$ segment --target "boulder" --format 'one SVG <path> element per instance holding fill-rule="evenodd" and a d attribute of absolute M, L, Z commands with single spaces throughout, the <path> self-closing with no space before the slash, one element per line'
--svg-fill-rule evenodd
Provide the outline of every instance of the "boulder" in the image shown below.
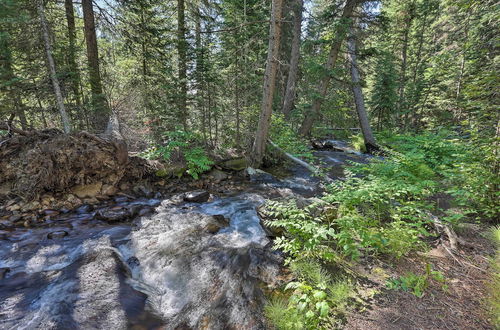
<path fill-rule="evenodd" d="M 99 194 L 100 194 L 102 186 L 102 182 L 98 182 L 96 183 L 84 185 L 80 185 L 73 187 L 72 192 L 75 195 L 79 198 L 90 198 L 95 197 Z"/>
<path fill-rule="evenodd" d="M 206 191 L 202 190 L 198 190 L 200 191 L 195 191 L 184 194 L 183 199 L 185 201 L 189 202 L 200 203 L 207 202 L 210 197 L 210 193 Z"/>
<path fill-rule="evenodd" d="M 217 181 L 217 182 L 225 180 L 229 178 L 229 175 L 226 173 L 217 169 L 214 169 L 206 175 L 215 181 Z"/>
<path fill-rule="evenodd" d="M 102 220 L 110 222 L 123 221 L 127 220 L 130 216 L 130 214 L 128 210 L 124 208 L 118 208 L 114 209 L 102 209 L 96 212 L 96 218 Z"/>
<path fill-rule="evenodd" d="M 248 165 L 247 159 L 243 157 L 239 158 L 237 158 L 231 159 L 224 161 L 219 164 L 223 169 L 235 171 L 240 171 L 245 169 Z"/>

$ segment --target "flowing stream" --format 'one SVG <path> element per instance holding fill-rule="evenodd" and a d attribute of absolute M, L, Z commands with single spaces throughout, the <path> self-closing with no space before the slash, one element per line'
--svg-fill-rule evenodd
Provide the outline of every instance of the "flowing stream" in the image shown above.
<path fill-rule="evenodd" d="M 319 180 L 300 167 L 292 167 L 288 175 L 280 179 L 264 173 L 253 176 L 247 192 L 219 197 L 204 203 L 187 203 L 178 196 L 163 200 L 117 198 L 105 205 L 94 207 L 87 206 L 65 213 L 56 213 L 39 227 L 0 230 L 0 329 L 127 329 L 261 329 L 266 327 L 262 311 L 265 299 L 263 287 L 274 287 L 280 283 L 282 256 L 271 248 L 271 243 L 261 225 L 255 208 L 265 201 L 266 192 L 272 190 L 310 196 L 318 192 Z M 322 150 L 316 152 L 332 178 L 342 177 L 342 166 L 347 160 L 364 161 L 366 156 L 342 151 Z M 99 208 L 110 210 L 132 208 L 140 210 L 132 221 L 112 224 L 97 219 Z"/>

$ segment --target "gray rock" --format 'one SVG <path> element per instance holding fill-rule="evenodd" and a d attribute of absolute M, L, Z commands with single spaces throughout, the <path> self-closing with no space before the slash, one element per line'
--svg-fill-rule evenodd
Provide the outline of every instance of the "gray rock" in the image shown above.
<path fill-rule="evenodd" d="M 128 210 L 124 208 L 120 208 L 116 209 L 102 209 L 97 211 L 96 216 L 98 219 L 110 222 L 123 221 L 127 220 L 130 216 L 130 214 Z"/>
<path fill-rule="evenodd" d="M 208 176 L 214 180 L 217 181 L 222 181 L 228 179 L 229 175 L 226 173 L 217 169 L 214 169 L 208 173 Z"/>

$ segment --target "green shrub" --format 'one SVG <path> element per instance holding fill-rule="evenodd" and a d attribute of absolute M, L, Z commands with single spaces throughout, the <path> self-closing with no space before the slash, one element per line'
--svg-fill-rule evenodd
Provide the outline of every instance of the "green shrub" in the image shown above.
<path fill-rule="evenodd" d="M 166 161 L 184 161 L 188 168 L 187 173 L 191 175 L 193 178 L 198 179 L 199 174 L 209 170 L 213 164 L 205 151 L 200 145 L 201 137 L 193 132 L 187 132 L 180 128 L 177 128 L 176 130 L 163 133 L 164 142 L 160 144 L 154 144 L 140 155 L 147 159 L 162 159 Z"/>

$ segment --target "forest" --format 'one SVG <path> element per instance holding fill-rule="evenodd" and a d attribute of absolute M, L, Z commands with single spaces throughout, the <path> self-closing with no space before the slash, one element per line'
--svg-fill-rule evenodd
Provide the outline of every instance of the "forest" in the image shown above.
<path fill-rule="evenodd" d="M 500 321 L 500 4 L 489 0 L 0 0 L 0 328 L 186 329 L 499 329 Z"/>

